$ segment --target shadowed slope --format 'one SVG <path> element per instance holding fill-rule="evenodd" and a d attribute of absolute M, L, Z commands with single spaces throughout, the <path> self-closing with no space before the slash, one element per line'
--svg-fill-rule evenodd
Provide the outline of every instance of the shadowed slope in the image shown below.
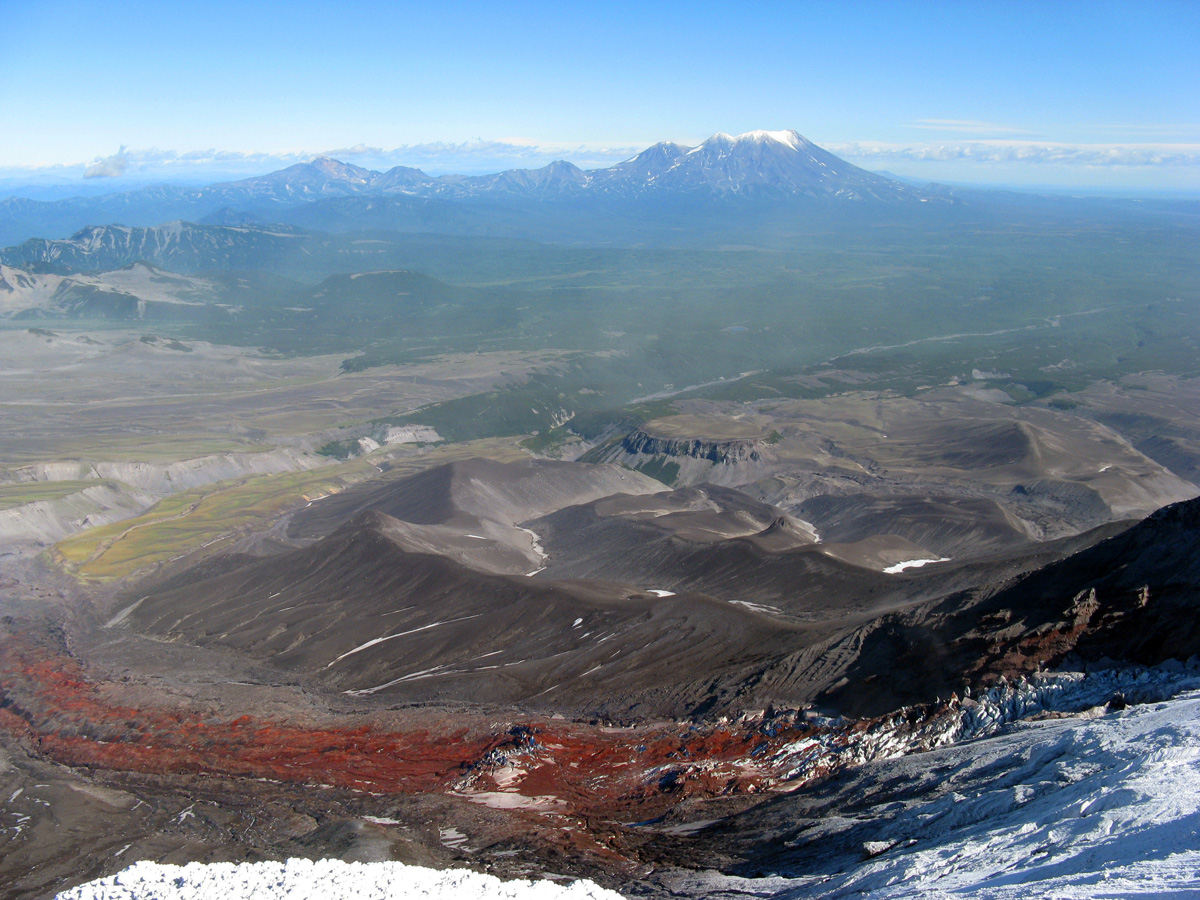
<path fill-rule="evenodd" d="M 950 596 L 878 619 L 847 637 L 857 648 L 857 659 L 847 671 L 847 683 L 830 692 L 829 699 L 856 712 L 890 709 L 919 692 L 941 691 L 944 695 L 966 683 L 988 682 L 1003 674 L 1010 678 L 1074 658 L 1084 662 L 1120 661 L 1150 664 L 1173 658 L 1183 660 L 1200 652 L 1200 499 L 1170 505 L 1125 531 L 1018 578 Z"/>

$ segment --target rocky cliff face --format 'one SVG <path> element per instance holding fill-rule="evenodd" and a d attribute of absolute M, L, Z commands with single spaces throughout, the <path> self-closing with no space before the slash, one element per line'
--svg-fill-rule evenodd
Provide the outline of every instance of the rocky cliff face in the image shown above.
<path fill-rule="evenodd" d="M 629 454 L 655 455 L 704 459 L 718 464 L 757 461 L 762 458 L 762 450 L 767 443 L 762 440 L 713 440 L 698 438 L 669 438 L 657 437 L 639 429 L 626 436 L 621 445 L 624 451 Z"/>

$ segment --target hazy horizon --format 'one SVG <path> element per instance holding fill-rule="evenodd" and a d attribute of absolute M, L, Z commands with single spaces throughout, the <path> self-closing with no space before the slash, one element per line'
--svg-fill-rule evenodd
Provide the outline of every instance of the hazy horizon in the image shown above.
<path fill-rule="evenodd" d="M 121 192 L 161 184 L 197 187 L 261 176 L 323 157 L 380 172 L 399 165 L 419 169 L 432 176 L 489 174 L 510 169 L 536 169 L 562 159 L 588 170 L 608 168 L 641 152 L 645 146 L 554 153 L 552 149 L 482 141 L 463 145 L 439 144 L 385 151 L 378 148 L 352 147 L 313 153 L 265 154 L 175 154 L 158 151 L 140 152 L 122 148 L 117 154 L 72 166 L 0 167 L 0 196 L 47 200 Z M 855 145 L 824 144 L 825 148 L 865 169 L 912 183 L 940 183 L 951 187 L 1102 196 L 1186 199 L 1200 195 L 1200 181 L 1192 182 L 1193 173 L 1185 165 L 1170 166 L 1165 163 L 1127 166 L 1122 178 L 1111 178 L 1111 166 L 1077 163 L 1064 170 L 1064 164 L 1022 162 L 997 158 L 986 162 L 961 156 L 944 159 L 856 152 Z"/>
<path fill-rule="evenodd" d="M 114 191 L 145 182 L 209 183 L 261 174 L 324 154 L 375 169 L 405 164 L 436 174 L 477 174 L 565 159 L 587 168 L 611 165 L 663 139 L 693 145 L 716 133 L 789 128 L 858 165 L 927 181 L 1168 194 L 1200 191 L 1200 66 L 1192 50 L 1200 37 L 1200 6 L 1178 1 L 1089 3 L 1085 17 L 1072 7 L 1017 1 L 992 6 L 862 0 L 845 9 L 810 3 L 762 3 L 734 14 L 714 4 L 613 4 L 599 11 L 537 3 L 506 11 L 473 1 L 440 11 L 362 0 L 333 17 L 315 4 L 236 6 L 223 0 L 198 9 L 171 7 L 96 10 L 65 0 L 7 9 L 5 56 L 0 61 L 0 98 L 11 126 L 0 155 L 0 186 L 105 183 Z"/>

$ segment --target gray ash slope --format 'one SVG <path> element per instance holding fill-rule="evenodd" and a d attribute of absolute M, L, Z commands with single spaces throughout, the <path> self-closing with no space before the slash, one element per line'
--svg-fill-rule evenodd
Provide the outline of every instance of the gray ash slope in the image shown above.
<path fill-rule="evenodd" d="M 475 524 L 484 519 L 515 525 L 555 510 L 618 494 L 637 495 L 667 491 L 666 486 L 648 476 L 613 466 L 533 460 L 507 464 L 479 458 L 439 466 L 390 483 L 368 482 L 329 498 L 297 515 L 288 528 L 291 534 L 300 537 L 325 536 L 363 510 L 370 509 L 419 525 Z"/>
<path fill-rule="evenodd" d="M 1196 546 L 1198 501 L 1179 504 L 1133 528 L 1117 523 L 1067 540 L 1032 546 L 1028 552 L 891 576 L 822 555 L 801 526 L 779 515 L 755 532 L 772 510 L 734 492 L 709 487 L 664 493 L 616 467 L 476 461 L 435 469 L 376 490 L 363 486 L 312 506 L 291 528 L 301 547 L 263 558 L 227 557 L 187 571 L 133 598 L 123 624 L 157 637 L 235 649 L 362 701 L 515 704 L 534 710 L 628 718 L 713 714 L 763 706 L 816 704 L 852 714 L 879 712 L 945 695 L 962 684 L 1057 664 L 1072 653 L 1148 662 L 1194 650 L 1195 565 L 1185 556 Z M 520 572 L 544 553 L 535 536 L 546 537 L 549 569 L 531 578 Z M 590 530 L 597 508 L 649 516 L 609 515 L 613 529 Z M 677 579 L 677 594 L 661 596 L 671 586 L 644 576 Z M 743 584 L 755 601 L 734 600 L 739 579 Z M 553 578 L 556 568 L 596 580 Z M 1128 627 L 1145 637 L 1131 643 L 1121 636 Z M 635 489 L 596 497 L 616 484 Z"/>
<path fill-rule="evenodd" d="M 750 602 L 798 620 L 819 621 L 848 615 L 862 616 L 994 582 L 1036 568 L 1129 527 L 1127 522 L 1116 523 L 1070 538 L 1041 542 L 1008 543 L 997 551 L 981 552 L 963 562 L 948 561 L 897 577 L 882 571 L 906 543 L 878 531 L 894 527 L 887 515 L 874 519 L 875 531 L 849 542 L 816 542 L 810 525 L 736 490 L 711 484 L 636 497 L 613 497 L 568 507 L 528 523 L 542 538 L 549 555 L 547 575 L 562 578 L 614 578 L 676 591 L 698 591 L 732 602 Z M 911 544 L 907 559 L 919 558 L 926 550 Z"/>
<path fill-rule="evenodd" d="M 966 497 L 927 492 L 878 496 L 864 491 L 839 495 L 829 494 L 812 497 L 799 504 L 799 512 L 818 525 L 823 538 L 836 543 L 852 543 L 869 539 L 878 532 L 880 521 L 886 521 L 888 532 L 902 537 L 940 556 L 957 557 L 968 554 L 1013 552 L 1031 541 L 1027 526 L 992 498 Z"/>
<path fill-rule="evenodd" d="M 391 536 L 397 520 L 370 510 L 313 546 L 238 565 L 214 577 L 178 578 L 139 603 L 128 618 L 138 629 L 155 635 L 238 650 L 308 676 L 329 688 L 363 697 L 378 696 L 392 703 L 405 701 L 529 705 L 535 708 L 561 708 L 584 714 L 682 715 L 716 694 L 736 692 L 750 655 L 764 665 L 772 654 L 768 649 L 787 629 L 747 610 L 697 594 L 663 598 L 633 588 L 601 582 L 543 582 L 522 576 L 487 574 L 440 555 L 409 552 Z"/>

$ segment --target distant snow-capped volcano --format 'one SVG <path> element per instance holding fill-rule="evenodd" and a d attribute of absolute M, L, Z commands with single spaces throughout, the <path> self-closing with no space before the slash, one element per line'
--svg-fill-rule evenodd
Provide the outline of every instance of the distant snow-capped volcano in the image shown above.
<path fill-rule="evenodd" d="M 602 190 L 735 194 L 739 193 L 789 195 L 857 200 L 894 200 L 916 198 L 920 193 L 887 178 L 863 170 L 818 147 L 794 130 L 776 131 L 757 130 L 734 136 L 720 132 L 692 149 L 673 144 L 657 144 L 632 159 L 611 168 L 589 173 L 595 186 Z"/>
<path fill-rule="evenodd" d="M 282 202 L 337 196 L 371 194 L 468 199 L 474 197 L 500 197 L 536 199 L 568 199 L 590 195 L 630 197 L 670 194 L 796 196 L 849 200 L 916 200 L 922 192 L 855 166 L 818 147 L 794 130 L 757 130 L 734 136 L 720 132 L 694 148 L 663 141 L 624 161 L 607 168 L 586 171 L 561 160 L 537 169 L 516 169 L 489 175 L 432 177 L 416 169 L 400 167 L 381 173 L 323 158 L 257 178 L 210 187 L 227 197 L 242 191 L 258 200 L 271 199 Z"/>

